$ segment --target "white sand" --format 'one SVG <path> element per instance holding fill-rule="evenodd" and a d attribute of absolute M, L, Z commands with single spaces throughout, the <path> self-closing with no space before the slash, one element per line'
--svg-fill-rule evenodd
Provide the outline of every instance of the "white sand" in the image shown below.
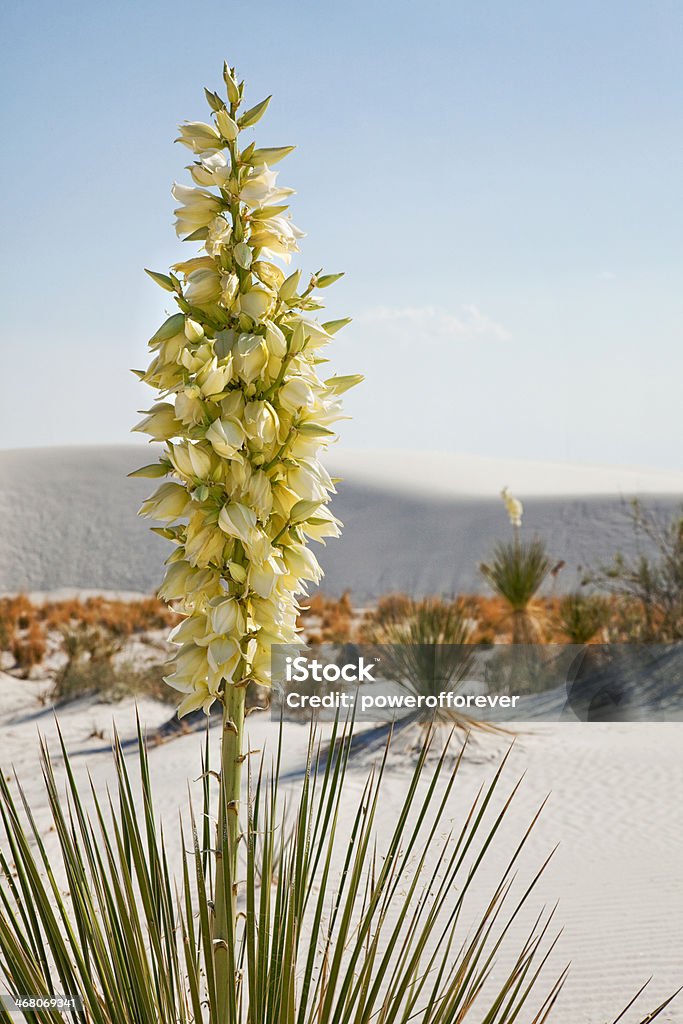
<path fill-rule="evenodd" d="M 666 518 L 683 496 L 683 474 L 489 459 L 434 452 L 350 452 L 333 448 L 327 460 L 332 472 L 344 478 L 332 507 L 346 526 L 341 539 L 317 550 L 325 573 L 323 588 L 335 596 L 350 588 L 355 604 L 363 605 L 394 589 L 419 595 L 487 590 L 477 566 L 490 555 L 494 541 L 509 535 L 509 524 L 498 492 L 506 485 L 525 502 L 524 533 L 545 538 L 552 557 L 567 564 L 552 586 L 569 591 L 577 586 L 578 570 L 611 560 L 616 550 L 634 551 L 635 542 L 624 499 L 639 493 Z M 170 545 L 149 531 L 149 523 L 135 516 L 141 502 L 154 488 L 154 481 L 127 478 L 126 473 L 157 457 L 153 445 L 0 451 L 0 592 L 78 590 L 150 593 L 158 586 Z"/>
<path fill-rule="evenodd" d="M 683 726 L 675 724 L 542 724 L 535 725 L 519 736 L 505 775 L 509 786 L 526 770 L 526 777 L 503 835 L 493 851 L 483 878 L 492 880 L 545 795 L 552 794 L 521 864 L 521 876 L 527 880 L 557 841 L 560 845 L 531 908 L 560 899 L 556 922 L 565 928 L 553 964 L 573 961 L 571 975 L 553 1020 L 561 1024 L 607 1024 L 644 980 L 654 974 L 650 993 L 640 1001 L 641 1016 L 683 981 L 683 800 Z M 54 740 L 52 713 L 38 704 L 41 685 L 0 674 L 0 723 L 2 727 L 2 769 L 6 772 L 13 761 L 46 831 L 48 818 L 37 766 L 38 729 Z M 91 752 L 102 746 L 102 739 L 90 736 L 94 730 L 108 730 L 114 717 L 124 738 L 134 734 L 132 702 L 109 706 L 83 700 L 60 711 L 60 721 L 80 779 L 89 771 L 100 788 L 113 778 L 109 754 Z M 185 807 L 187 783 L 198 776 L 202 736 L 194 733 L 153 750 L 150 756 L 159 810 L 177 856 L 176 831 L 177 809 Z M 494 771 L 505 744 L 493 738 L 466 764 L 449 812 L 457 823 L 468 799 Z M 379 824 L 383 833 L 391 828 L 408 778 L 399 761 L 391 769 Z M 288 723 L 283 768 L 294 769 L 305 761 L 306 727 Z M 274 743 L 275 731 L 266 715 L 255 715 L 247 719 L 252 748 Z M 168 708 L 146 700 L 140 708 L 143 719 L 151 728 L 168 719 Z M 683 1023 L 683 997 L 659 1020 Z M 364 777 L 359 767 L 351 785 L 358 793 Z M 47 834 L 48 847 L 54 849 L 55 837 Z"/>
<path fill-rule="evenodd" d="M 383 451 L 347 451 L 343 449 L 331 449 L 328 459 L 330 470 L 355 483 L 407 493 L 430 495 L 434 497 L 497 497 L 505 485 L 519 498 L 550 497 L 660 495 L 683 496 L 683 472 L 672 470 L 653 470 L 640 467 L 592 465 L 476 456 L 450 452 L 389 450 Z"/>

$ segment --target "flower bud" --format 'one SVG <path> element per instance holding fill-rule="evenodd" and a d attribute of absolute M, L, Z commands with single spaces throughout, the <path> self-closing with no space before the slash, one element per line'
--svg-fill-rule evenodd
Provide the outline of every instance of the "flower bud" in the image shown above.
<path fill-rule="evenodd" d="M 184 333 L 187 340 L 193 343 L 199 342 L 204 336 L 204 330 L 202 325 L 189 317 L 185 321 Z"/>
<path fill-rule="evenodd" d="M 286 146 L 282 147 L 258 148 L 253 151 L 250 160 L 251 165 L 257 167 L 265 164 L 270 167 L 284 158 L 296 148 L 295 146 Z"/>
<path fill-rule="evenodd" d="M 287 351 L 287 346 L 285 337 L 281 329 L 271 321 L 266 321 L 266 341 L 270 354 L 280 358 L 284 357 Z"/>
<path fill-rule="evenodd" d="M 296 294 L 299 285 L 301 274 L 301 270 L 297 270 L 285 279 L 279 290 L 280 299 L 281 298 L 286 301 L 291 300 Z"/>
<path fill-rule="evenodd" d="M 252 319 L 257 322 L 265 317 L 269 311 L 273 301 L 273 295 L 263 287 L 258 285 L 253 287 L 247 292 L 239 295 L 239 311 L 246 314 Z"/>
<path fill-rule="evenodd" d="M 136 432 L 143 432 L 149 434 L 154 440 L 161 441 L 167 440 L 177 435 L 180 427 L 173 406 L 168 403 L 158 403 L 150 409 L 148 415 L 132 429 Z"/>
<path fill-rule="evenodd" d="M 239 88 L 234 77 L 234 69 L 231 69 L 225 62 L 224 64 L 223 75 L 226 86 L 229 101 L 233 105 L 237 105 L 240 101 L 241 97 Z"/>
<path fill-rule="evenodd" d="M 253 255 L 250 247 L 246 242 L 242 241 L 236 244 L 233 249 L 233 257 L 238 266 L 246 270 L 251 266 Z"/>
<path fill-rule="evenodd" d="M 189 501 L 188 493 L 182 485 L 171 482 L 167 482 L 160 486 L 154 494 L 143 502 L 139 512 L 141 516 L 153 518 L 162 521 L 172 521 L 185 514 Z"/>
<path fill-rule="evenodd" d="M 239 130 L 237 124 L 228 113 L 226 109 L 222 108 L 216 112 L 215 117 L 217 125 L 222 137 L 229 142 L 235 141 Z"/>

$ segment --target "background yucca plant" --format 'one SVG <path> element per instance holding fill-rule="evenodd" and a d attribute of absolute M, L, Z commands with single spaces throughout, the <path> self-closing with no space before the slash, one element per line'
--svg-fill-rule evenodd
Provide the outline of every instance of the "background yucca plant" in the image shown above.
<path fill-rule="evenodd" d="M 602 595 L 575 592 L 564 596 L 560 602 L 558 614 L 558 625 L 562 633 L 571 643 L 580 644 L 588 644 L 604 628 L 608 620 L 610 612 L 609 602 Z"/>
<path fill-rule="evenodd" d="M 537 538 L 524 542 L 517 535 L 512 541 L 498 543 L 495 547 L 490 562 L 481 564 L 479 569 L 497 594 L 504 599 L 510 610 L 511 630 L 513 643 L 532 643 L 538 641 L 539 621 L 532 606 L 532 602 L 551 570 L 551 563 L 544 542 Z"/>
<path fill-rule="evenodd" d="M 279 777 L 282 738 L 270 773 L 264 760 L 249 775 L 249 797 L 240 829 L 239 879 L 233 875 L 226 830 L 221 851 L 213 848 L 211 818 L 215 815 L 208 738 L 203 759 L 201 815 L 183 819 L 182 869 L 177 879 L 168 861 L 163 829 L 155 815 L 148 756 L 139 734 L 138 779 L 132 777 L 118 741 L 115 746 L 116 784 L 114 794 L 81 793 L 63 743 L 66 796 L 45 746 L 42 752 L 42 770 L 61 857 L 48 856 L 41 831 L 19 786 L 0 776 L 0 814 L 5 832 L 1 856 L 0 967 L 11 994 L 81 996 L 83 1007 L 70 1013 L 72 1020 L 107 1024 L 157 1024 L 162 1021 L 244 1024 L 361 1024 L 371 1021 L 424 1024 L 546 1022 L 562 988 L 566 971 L 544 982 L 548 956 L 554 945 L 551 914 L 539 914 L 503 970 L 497 962 L 534 891 L 545 863 L 526 886 L 515 885 L 520 858 L 538 815 L 522 831 L 473 924 L 469 899 L 481 907 L 481 869 L 507 815 L 518 784 L 504 793 L 503 762 L 488 786 L 481 788 L 460 826 L 443 838 L 450 800 L 459 781 L 462 756 L 449 762 L 444 748 L 434 768 L 426 764 L 432 737 L 426 737 L 391 834 L 378 837 L 375 821 L 386 775 L 386 752 L 369 774 L 359 797 L 349 773 L 349 734 L 334 726 L 331 757 L 322 768 L 314 736 L 309 745 L 309 769 L 293 803 L 293 827 L 285 828 L 286 804 Z M 229 928 L 220 951 L 211 926 L 215 864 L 223 871 Z M 23 1015 L 42 1024 L 62 1019 L 54 1009 L 35 1009 Z M 219 951 L 225 955 L 229 968 L 227 987 L 220 989 Z"/>
<path fill-rule="evenodd" d="M 472 644 L 475 623 L 468 601 L 461 599 L 447 601 L 437 598 L 388 602 L 376 622 L 368 624 L 365 636 L 372 642 L 381 645 L 381 663 L 384 676 L 404 686 L 416 695 L 436 697 L 446 691 L 456 692 L 460 683 L 470 675 L 475 661 L 476 650 Z M 445 706 L 435 711 L 420 710 L 412 712 L 394 725 L 395 731 L 405 734 L 407 729 L 414 734 L 413 748 L 419 752 L 423 741 L 423 730 L 444 725 L 467 733 L 475 729 L 491 729 L 489 724 Z M 374 744 L 379 738 L 386 737 L 388 725 L 368 733 L 368 741 Z M 364 745 L 364 734 L 355 738 L 355 751 Z"/>

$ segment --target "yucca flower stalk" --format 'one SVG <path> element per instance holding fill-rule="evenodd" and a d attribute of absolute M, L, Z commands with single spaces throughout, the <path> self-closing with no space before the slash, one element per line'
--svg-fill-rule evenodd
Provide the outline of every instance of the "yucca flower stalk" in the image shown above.
<path fill-rule="evenodd" d="M 272 168 L 292 150 L 292 146 L 260 148 L 243 136 L 264 115 L 271 97 L 243 111 L 244 84 L 226 63 L 224 70 L 225 97 L 206 89 L 210 120 L 181 124 L 179 139 L 196 157 L 188 169 L 194 185 L 175 184 L 176 231 L 186 242 L 201 243 L 203 253 L 174 265 L 169 275 L 147 271 L 174 298 L 177 308 L 150 339 L 153 361 L 138 377 L 159 391 L 159 399 L 135 428 L 166 444 L 159 462 L 136 471 L 136 476 L 169 477 L 141 507 L 141 514 L 166 524 L 155 530 L 175 544 L 159 594 L 186 616 L 169 638 L 179 647 L 166 681 L 182 694 L 179 716 L 220 701 L 224 709 L 213 933 L 216 947 L 219 1000 L 225 995 L 236 916 L 235 900 L 246 688 L 250 682 L 269 685 L 271 644 L 297 642 L 298 595 L 322 577 L 320 566 L 306 544 L 339 535 L 340 523 L 327 507 L 334 485 L 318 457 L 335 437 L 332 426 L 341 416 L 340 395 L 363 379 L 359 376 L 320 378 L 325 348 L 347 319 L 321 323 L 314 315 L 323 307 L 316 294 L 342 275 L 316 272 L 302 288 L 300 270 L 285 274 L 302 234 L 287 213 L 291 189 L 280 186 Z"/>

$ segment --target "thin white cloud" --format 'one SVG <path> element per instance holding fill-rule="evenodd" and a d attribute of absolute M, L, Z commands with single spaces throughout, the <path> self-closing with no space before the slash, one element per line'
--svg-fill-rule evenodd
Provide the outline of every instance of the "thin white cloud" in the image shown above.
<path fill-rule="evenodd" d="M 359 322 L 384 326 L 400 337 L 414 337 L 416 333 L 422 336 L 435 336 L 440 339 L 470 341 L 481 340 L 509 341 L 512 336 L 509 330 L 491 318 L 474 305 L 462 305 L 456 313 L 451 313 L 434 306 L 408 307 L 390 307 L 382 306 L 369 309 L 356 318 Z"/>

